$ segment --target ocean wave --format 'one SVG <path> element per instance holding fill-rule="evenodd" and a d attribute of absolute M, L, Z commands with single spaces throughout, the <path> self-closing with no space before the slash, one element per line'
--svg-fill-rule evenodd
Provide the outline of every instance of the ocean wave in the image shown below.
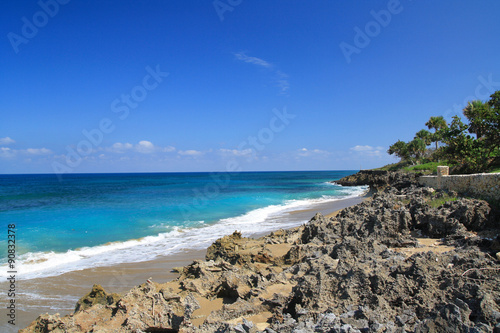
<path fill-rule="evenodd" d="M 282 228 L 291 228 L 302 224 L 308 220 L 290 219 L 290 212 L 316 208 L 315 206 L 362 195 L 368 191 L 366 186 L 343 188 L 340 196 L 325 196 L 315 199 L 307 199 L 289 200 L 282 204 L 255 209 L 239 216 L 222 219 L 214 224 L 207 224 L 200 220 L 197 227 L 186 228 L 174 227 L 170 231 L 151 236 L 120 242 L 113 242 L 102 245 L 80 248 L 62 253 L 50 252 L 31 252 L 19 256 L 16 263 L 18 274 L 18 279 L 29 279 L 61 275 L 68 272 L 81 270 L 89 268 L 118 265 L 116 264 L 147 261 L 189 250 L 203 250 L 212 244 L 215 240 L 236 230 L 242 232 L 243 236 L 250 236 L 270 232 Z M 0 275 L 4 279 L 8 270 L 6 265 L 2 265 Z"/>

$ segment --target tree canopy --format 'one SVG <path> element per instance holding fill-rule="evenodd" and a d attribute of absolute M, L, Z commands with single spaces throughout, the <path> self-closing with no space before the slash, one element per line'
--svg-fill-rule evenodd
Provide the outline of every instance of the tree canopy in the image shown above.
<path fill-rule="evenodd" d="M 425 124 L 429 129 L 435 129 L 435 131 L 430 137 L 431 142 L 435 142 L 436 146 L 436 151 L 438 148 L 438 144 L 441 140 L 442 138 L 441 131 L 447 127 L 448 126 L 446 121 L 443 116 L 439 116 L 435 117 L 431 117 Z"/>
<path fill-rule="evenodd" d="M 424 160 L 431 161 L 437 161 L 444 159 L 455 167 L 456 171 L 469 173 L 474 172 L 481 172 L 500 164 L 500 89 L 490 96 L 490 100 L 485 102 L 479 100 L 469 101 L 463 112 L 466 122 L 456 114 L 448 125 L 443 116 L 431 117 L 425 124 L 430 130 L 434 129 L 433 133 L 423 129 L 417 132 L 413 140 L 409 142 L 399 140 L 389 148 L 388 153 L 400 157 L 402 162 L 414 164 L 418 164 Z M 435 149 L 426 148 L 434 141 Z M 444 143 L 440 147 L 439 142 Z"/>

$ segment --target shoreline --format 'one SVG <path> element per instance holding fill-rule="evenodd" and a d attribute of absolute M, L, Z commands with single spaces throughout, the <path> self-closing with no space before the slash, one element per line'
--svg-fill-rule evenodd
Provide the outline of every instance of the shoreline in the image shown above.
<path fill-rule="evenodd" d="M 311 198 L 300 198 L 295 199 L 285 196 L 281 202 L 258 202 L 249 205 L 243 210 L 234 210 L 230 203 L 210 208 L 204 213 L 203 206 L 193 222 L 186 216 L 177 221 L 177 214 L 169 222 L 169 215 L 162 215 L 161 220 L 153 220 L 144 224 L 140 233 L 133 233 L 116 241 L 115 236 L 121 234 L 122 225 L 117 225 L 112 228 L 111 237 L 104 236 L 100 241 L 92 235 L 83 235 L 86 239 L 85 244 L 67 244 L 58 251 L 52 251 L 44 246 L 38 250 L 28 251 L 19 255 L 20 278 L 27 279 L 61 275 L 68 272 L 95 267 L 113 266 L 125 263 L 147 261 L 177 252 L 188 251 L 192 249 L 201 250 L 208 248 L 214 241 L 227 234 L 228 230 L 237 230 L 246 236 L 269 233 L 280 228 L 292 228 L 308 221 L 316 211 L 329 211 L 329 207 L 337 202 L 364 194 L 366 187 L 358 187 L 352 190 L 337 191 L 338 189 L 333 190 L 334 195 L 327 191 L 328 195 L 315 195 Z M 63 226 L 60 233 L 73 235 L 82 231 L 78 229 L 67 230 Z M 26 235 L 26 249 L 30 246 L 30 235 Z M 2 280 L 8 276 L 5 269 L 0 274 Z M 299 211 L 310 212 L 310 214 L 294 214 Z M 159 214 L 153 210 L 152 215 Z M 1 268 L 7 268 L 5 263 Z M 121 217 L 127 219 L 128 215 Z M 320 186 L 320 191 L 325 190 Z M 36 239 L 41 238 L 37 234 Z M 149 214 L 146 209 L 145 214 Z"/>
<path fill-rule="evenodd" d="M 16 330 L 27 326 L 40 315 L 46 313 L 53 314 L 58 313 L 62 315 L 73 313 L 77 301 L 91 290 L 94 284 L 99 284 L 107 291 L 119 293 L 124 293 L 135 286 L 143 283 L 150 278 L 155 281 L 165 282 L 176 278 L 179 273 L 171 272 L 173 268 L 187 265 L 195 260 L 204 258 L 206 251 L 193 250 L 148 261 L 136 263 L 128 263 L 112 266 L 92 268 L 66 273 L 56 276 L 17 281 L 17 287 L 20 291 L 17 296 L 17 301 L 20 306 L 17 310 Z M 0 283 L 0 288 L 5 288 L 4 283 Z M 32 298 L 35 294 L 38 298 Z"/>
<path fill-rule="evenodd" d="M 500 255 L 497 240 L 500 231 L 497 218 L 500 212 L 484 200 L 458 197 L 436 207 L 435 200 L 446 195 L 443 191 L 418 186 L 406 175 L 400 175 L 390 186 L 380 189 L 368 200 L 366 195 L 358 198 L 359 204 L 345 209 L 331 219 L 317 213 L 308 223 L 295 228 L 284 220 L 282 229 L 260 238 L 251 238 L 238 231 L 217 240 L 207 249 L 205 260 L 197 260 L 179 270 L 178 278 L 170 281 L 149 279 L 120 296 L 97 285 L 80 300 L 78 312 L 66 316 L 43 314 L 21 333 L 36 333 L 42 325 L 52 332 L 64 330 L 79 332 L 100 331 L 128 332 L 143 331 L 161 331 L 193 333 L 232 332 L 273 332 L 350 330 L 361 331 L 466 331 L 491 332 L 500 326 L 498 318 L 500 307 L 494 301 L 500 286 Z M 309 213 L 307 209 L 281 213 L 279 218 Z M 155 272 L 150 268 L 144 268 L 140 274 Z M 229 234 L 236 225 L 224 230 Z M 344 205 L 356 203 L 343 201 Z M 487 233 L 491 239 L 480 235 Z"/>
<path fill-rule="evenodd" d="M 19 306 L 17 310 L 16 330 L 27 326 L 40 315 L 46 313 L 53 314 L 58 313 L 62 315 L 73 313 L 77 301 L 91 290 L 94 284 L 99 284 L 108 292 L 124 293 L 134 287 L 143 283 L 150 278 L 155 282 L 164 283 L 177 278 L 179 274 L 171 271 L 173 268 L 186 266 L 196 260 L 205 259 L 206 250 L 190 250 L 161 257 L 153 260 L 135 263 L 127 263 L 111 266 L 91 268 L 66 273 L 56 276 L 17 281 L 20 292 L 17 298 Z M 347 207 L 353 206 L 367 199 L 372 194 L 368 192 L 359 196 L 321 204 L 309 209 L 286 212 L 280 218 L 309 221 L 318 212 L 326 216 L 331 215 Z M 269 232 L 262 232 L 244 236 L 258 238 L 269 234 Z M 0 288 L 5 288 L 6 283 L 1 282 Z M 235 230 L 228 230 L 229 235 Z"/>

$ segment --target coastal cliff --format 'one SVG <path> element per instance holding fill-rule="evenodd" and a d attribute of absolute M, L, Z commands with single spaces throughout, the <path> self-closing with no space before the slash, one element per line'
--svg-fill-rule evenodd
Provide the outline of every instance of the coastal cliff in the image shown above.
<path fill-rule="evenodd" d="M 73 314 L 62 317 L 58 315 L 42 315 L 22 332 L 234 332 L 481 332 L 500 332 L 500 225 L 498 213 L 485 201 L 475 199 L 451 198 L 444 192 L 416 186 L 411 176 L 388 173 L 362 172 L 358 176 L 336 182 L 345 185 L 360 185 L 362 181 L 379 191 L 360 204 L 341 210 L 334 218 L 317 214 L 305 225 L 289 230 L 280 230 L 258 239 L 245 238 L 238 232 L 221 238 L 208 248 L 206 257 L 178 270 L 179 278 L 164 284 L 149 280 L 122 295 L 110 294 L 97 285 L 79 301 Z"/>

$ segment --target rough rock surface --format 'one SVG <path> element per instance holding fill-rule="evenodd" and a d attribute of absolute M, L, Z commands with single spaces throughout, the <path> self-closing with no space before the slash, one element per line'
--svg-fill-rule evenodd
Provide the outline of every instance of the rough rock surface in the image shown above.
<path fill-rule="evenodd" d="M 103 291 L 97 290 L 79 301 L 88 306 L 68 316 L 42 315 L 22 332 L 263 332 L 271 333 L 342 332 L 500 332 L 500 261 L 495 257 L 500 248 L 500 221 L 487 202 L 473 199 L 460 199 L 435 207 L 428 203 L 443 194 L 432 189 L 403 184 L 405 177 L 396 176 L 399 186 L 387 187 L 362 203 L 345 209 L 331 219 L 318 214 L 305 225 L 291 230 L 280 230 L 259 239 L 244 238 L 237 232 L 216 241 L 207 251 L 207 260 L 194 262 L 181 270 L 179 279 L 163 284 L 148 282 L 135 288 L 119 298 L 111 297 Z M 430 238 L 446 246 L 445 251 L 433 245 L 431 252 L 421 244 Z"/>
<path fill-rule="evenodd" d="M 83 311 L 97 304 L 110 305 L 115 304 L 119 300 L 120 296 L 115 293 L 110 294 L 105 291 L 100 285 L 95 284 L 90 292 L 78 301 L 75 307 L 75 313 L 78 312 Z"/>
<path fill-rule="evenodd" d="M 343 186 L 350 186 L 369 185 L 372 190 L 377 190 L 389 186 L 400 189 L 417 183 L 418 177 L 422 174 L 416 173 L 404 173 L 395 171 L 373 170 L 362 170 L 357 173 L 340 179 L 334 182 Z"/>

